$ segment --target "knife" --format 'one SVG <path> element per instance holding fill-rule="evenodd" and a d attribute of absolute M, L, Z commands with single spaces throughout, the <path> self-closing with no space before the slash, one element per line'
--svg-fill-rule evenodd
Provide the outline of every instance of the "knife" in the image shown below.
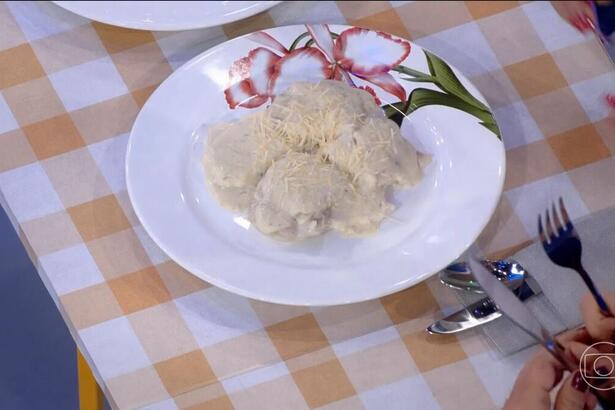
<path fill-rule="evenodd" d="M 579 370 L 579 363 L 573 360 L 569 356 L 565 354 L 565 349 L 545 327 L 540 323 L 529 309 L 516 297 L 512 293 L 506 286 L 493 275 L 476 259 L 470 258 L 469 264 L 476 279 L 484 290 L 498 305 L 501 311 L 516 325 L 545 347 L 549 353 L 571 372 Z M 607 409 L 613 409 L 612 405 L 602 394 L 602 389 L 591 386 L 593 392 L 602 408 Z"/>
<path fill-rule="evenodd" d="M 488 297 L 480 300 L 459 311 L 448 316 L 430 325 L 427 329 L 430 333 L 437 334 L 449 334 L 456 333 L 485 324 L 499 318 L 502 314 L 499 308 L 493 300 Z M 521 285 L 512 291 L 522 302 L 529 298 L 542 292 L 537 282 L 530 276 L 526 273 L 525 279 Z"/>
<path fill-rule="evenodd" d="M 541 344 L 560 362 L 571 371 L 577 370 L 578 366 L 564 354 L 564 349 L 548 330 L 544 328 L 529 309 L 502 283 L 496 278 L 476 259 L 470 258 L 469 264 L 476 279 L 484 290 L 497 304 L 502 312 L 516 325 Z"/>

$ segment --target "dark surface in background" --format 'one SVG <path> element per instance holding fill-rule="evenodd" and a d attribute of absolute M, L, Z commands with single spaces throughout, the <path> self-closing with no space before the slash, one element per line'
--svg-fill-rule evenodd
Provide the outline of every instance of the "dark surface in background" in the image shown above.
<path fill-rule="evenodd" d="M 615 2 L 610 3 L 612 4 L 606 5 L 596 5 L 596 11 L 600 28 L 604 35 L 608 37 L 615 31 Z"/>
<path fill-rule="evenodd" d="M 53 301 L 44 286 L 3 209 L 0 206 L 0 409 L 15 410 L 55 409 L 68 410 L 78 408 L 77 374 L 75 345 Z"/>

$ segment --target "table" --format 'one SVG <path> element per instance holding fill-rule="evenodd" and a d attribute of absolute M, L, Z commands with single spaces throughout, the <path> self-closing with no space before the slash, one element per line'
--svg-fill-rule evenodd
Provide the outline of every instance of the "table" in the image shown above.
<path fill-rule="evenodd" d="M 124 158 L 129 130 L 139 110 L 155 87 L 189 58 L 229 38 L 270 26 L 311 22 L 346 23 L 384 30 L 410 39 L 444 57 L 472 79 L 494 109 L 507 149 L 506 189 L 494 217 L 476 243 L 479 250 L 492 257 L 504 256 L 529 243 L 535 235 L 536 214 L 555 196 L 563 195 L 574 219 L 615 204 L 615 125 L 602 98 L 606 90 L 615 90 L 615 73 L 594 39 L 582 36 L 561 21 L 547 2 L 294 2 L 288 1 L 252 18 L 220 27 L 184 32 L 149 32 L 128 30 L 88 21 L 46 2 L 0 2 L 0 199 L 94 375 L 113 407 L 159 409 L 296 409 L 305 408 L 356 409 L 360 408 L 489 409 L 501 406 L 516 375 L 532 349 L 504 358 L 477 331 L 449 337 L 427 336 L 424 327 L 459 306 L 457 299 L 433 278 L 407 290 L 373 301 L 349 306 L 312 309 L 272 305 L 242 298 L 219 290 L 183 271 L 158 249 L 140 225 L 127 198 L 124 174 Z"/>

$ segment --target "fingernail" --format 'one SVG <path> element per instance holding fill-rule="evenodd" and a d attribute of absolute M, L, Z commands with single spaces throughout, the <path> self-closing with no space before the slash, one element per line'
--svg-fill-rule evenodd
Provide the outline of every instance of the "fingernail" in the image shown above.
<path fill-rule="evenodd" d="M 589 28 L 589 26 L 580 19 L 577 19 L 572 23 L 575 28 L 580 31 L 583 32 L 587 31 Z"/>
<path fill-rule="evenodd" d="M 584 20 L 588 27 L 589 25 L 590 29 L 591 27 L 595 25 L 594 24 L 592 19 L 588 17 L 585 17 L 585 20 Z"/>
<path fill-rule="evenodd" d="M 574 374 L 571 383 L 573 388 L 579 392 L 583 392 L 587 391 L 588 386 L 582 377 L 580 371 L 576 370 Z"/>

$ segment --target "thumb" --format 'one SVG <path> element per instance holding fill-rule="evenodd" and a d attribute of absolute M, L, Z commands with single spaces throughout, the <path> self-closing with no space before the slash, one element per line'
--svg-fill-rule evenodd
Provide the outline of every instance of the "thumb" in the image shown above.
<path fill-rule="evenodd" d="M 581 410 L 586 408 L 586 404 L 589 405 L 591 401 L 590 396 L 587 392 L 589 387 L 583 379 L 579 371 L 577 370 L 570 375 L 563 383 L 556 397 L 554 410 Z"/>

